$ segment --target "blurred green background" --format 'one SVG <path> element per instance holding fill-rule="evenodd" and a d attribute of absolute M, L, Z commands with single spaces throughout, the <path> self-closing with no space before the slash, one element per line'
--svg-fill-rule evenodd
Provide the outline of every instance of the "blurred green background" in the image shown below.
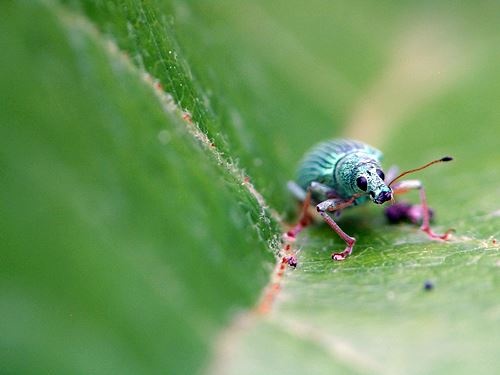
<path fill-rule="evenodd" d="M 329 373 L 393 374 L 494 373 L 500 371 L 500 257 L 498 244 L 500 217 L 500 70 L 500 5 L 497 1 L 461 2 L 358 1 L 110 1 L 2 1 L 0 31 L 0 237 L 2 245 L 0 265 L 0 374 L 107 374 L 111 373 L 214 374 L 316 374 Z M 395 163 L 406 169 L 448 154 L 456 160 L 421 173 L 430 204 L 436 211 L 438 232 L 452 226 L 457 232 L 450 243 L 432 242 L 411 225 L 387 226 L 379 207 L 365 207 L 347 212 L 340 225 L 358 239 L 353 255 L 344 262 L 332 264 L 328 255 L 343 244 L 325 225 L 306 230 L 297 241 L 299 268 L 287 270 L 271 313 L 257 316 L 252 312 L 271 277 L 283 222 L 293 220 L 296 206 L 285 188 L 304 152 L 319 140 L 341 136 L 358 138 L 384 150 L 386 168 Z M 431 293 L 422 290 L 426 279 L 436 284 Z M 247 181 L 263 196 L 265 203 L 256 199 Z"/>

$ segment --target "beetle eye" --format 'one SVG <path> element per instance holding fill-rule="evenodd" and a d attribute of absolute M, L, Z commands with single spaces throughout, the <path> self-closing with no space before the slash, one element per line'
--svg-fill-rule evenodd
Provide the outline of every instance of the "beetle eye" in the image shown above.
<path fill-rule="evenodd" d="M 377 169 L 376 172 L 379 177 L 383 180 L 385 180 L 385 176 L 383 171 L 379 169 Z"/>
<path fill-rule="evenodd" d="M 367 179 L 365 177 L 361 176 L 362 177 L 358 177 L 356 181 L 357 185 L 361 190 L 366 191 L 367 189 Z"/>

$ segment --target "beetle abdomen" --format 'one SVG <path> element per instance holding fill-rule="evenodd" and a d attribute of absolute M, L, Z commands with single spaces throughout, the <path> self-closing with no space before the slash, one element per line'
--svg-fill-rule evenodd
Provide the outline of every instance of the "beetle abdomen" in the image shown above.
<path fill-rule="evenodd" d="M 381 160 L 382 154 L 380 151 L 364 143 L 358 141 L 346 139 L 335 139 L 316 144 L 305 156 L 299 166 L 297 177 L 297 182 L 301 187 L 305 189 L 309 186 L 311 182 L 315 181 L 335 188 L 335 181 L 333 181 L 334 171 L 338 161 L 348 154 L 357 152 L 361 154 L 369 155 L 376 160 Z"/>

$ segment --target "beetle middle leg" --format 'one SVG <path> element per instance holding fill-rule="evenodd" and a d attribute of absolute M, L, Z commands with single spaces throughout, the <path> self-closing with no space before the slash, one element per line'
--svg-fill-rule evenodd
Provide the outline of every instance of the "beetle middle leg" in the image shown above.
<path fill-rule="evenodd" d="M 452 232 L 455 230 L 449 228 L 444 234 L 440 235 L 433 232 L 429 225 L 430 219 L 430 211 L 427 202 L 426 198 L 425 191 L 422 184 L 420 180 L 408 180 L 395 183 L 392 188 L 394 195 L 407 193 L 412 190 L 419 190 L 421 203 L 423 212 L 423 221 L 420 229 L 427 234 L 430 238 L 435 239 L 447 240 Z"/>
<path fill-rule="evenodd" d="M 308 189 L 304 200 L 302 203 L 301 211 L 298 222 L 292 229 L 287 232 L 288 239 L 294 240 L 299 233 L 310 223 L 311 219 L 308 213 L 308 209 L 311 203 L 311 191 L 312 190 Z"/>
<path fill-rule="evenodd" d="M 354 245 L 356 241 L 356 239 L 346 234 L 331 217 L 327 212 L 328 210 L 329 212 L 341 210 L 352 205 L 356 198 L 354 197 L 347 200 L 337 199 L 328 199 L 318 204 L 316 208 L 318 212 L 332 229 L 346 242 L 347 246 L 343 252 L 337 253 L 332 253 L 332 259 L 338 261 L 344 260 L 347 256 L 351 254 Z"/>

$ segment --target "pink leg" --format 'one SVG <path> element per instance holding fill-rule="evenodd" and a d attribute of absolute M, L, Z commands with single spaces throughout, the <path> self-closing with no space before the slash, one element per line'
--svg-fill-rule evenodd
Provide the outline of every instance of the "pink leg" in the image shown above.
<path fill-rule="evenodd" d="M 332 253 L 332 259 L 338 261 L 344 260 L 347 256 L 351 254 L 354 245 L 356 241 L 356 239 L 346 234 L 331 217 L 331 216 L 326 213 L 326 211 L 333 211 L 340 210 L 349 206 L 354 202 L 355 198 L 352 198 L 348 200 L 344 200 L 332 199 L 322 202 L 316 206 L 318 212 L 332 229 L 346 242 L 347 246 L 343 252 L 337 253 Z"/>
<path fill-rule="evenodd" d="M 308 213 L 308 209 L 311 203 L 311 190 L 308 190 L 306 197 L 303 202 L 299 219 L 298 223 L 290 230 L 286 234 L 287 238 L 286 239 L 290 241 L 294 241 L 297 235 L 309 224 L 310 220 Z"/>
<path fill-rule="evenodd" d="M 311 201 L 311 190 L 308 190 L 305 198 L 302 205 L 301 212 L 298 222 L 293 228 L 283 235 L 283 238 L 286 242 L 293 242 L 298 234 L 310 223 L 310 218 L 308 214 L 308 209 L 310 205 Z M 288 253 L 289 255 L 284 255 L 283 262 L 295 268 L 297 265 L 297 259 L 295 254 L 291 250 L 290 244 L 287 243 L 284 248 L 286 254 Z"/>
<path fill-rule="evenodd" d="M 430 238 L 434 239 L 438 239 L 445 240 L 449 239 L 450 235 L 454 230 L 449 228 L 445 233 L 441 235 L 434 233 L 430 227 L 430 218 L 429 209 L 426 198 L 425 191 L 420 181 L 416 180 L 407 180 L 395 184 L 393 188 L 393 194 L 403 194 L 411 190 L 417 189 L 419 190 L 423 213 L 423 222 L 421 228 L 421 230 L 427 234 Z"/>
<path fill-rule="evenodd" d="M 422 205 L 423 211 L 423 223 L 420 229 L 425 232 L 430 237 L 434 239 L 440 239 L 445 240 L 449 239 L 450 235 L 453 231 L 453 229 L 448 229 L 444 234 L 440 235 L 437 234 L 432 231 L 429 224 L 430 219 L 429 210 L 426 199 L 425 191 L 422 186 L 420 189 L 420 197 Z"/>

